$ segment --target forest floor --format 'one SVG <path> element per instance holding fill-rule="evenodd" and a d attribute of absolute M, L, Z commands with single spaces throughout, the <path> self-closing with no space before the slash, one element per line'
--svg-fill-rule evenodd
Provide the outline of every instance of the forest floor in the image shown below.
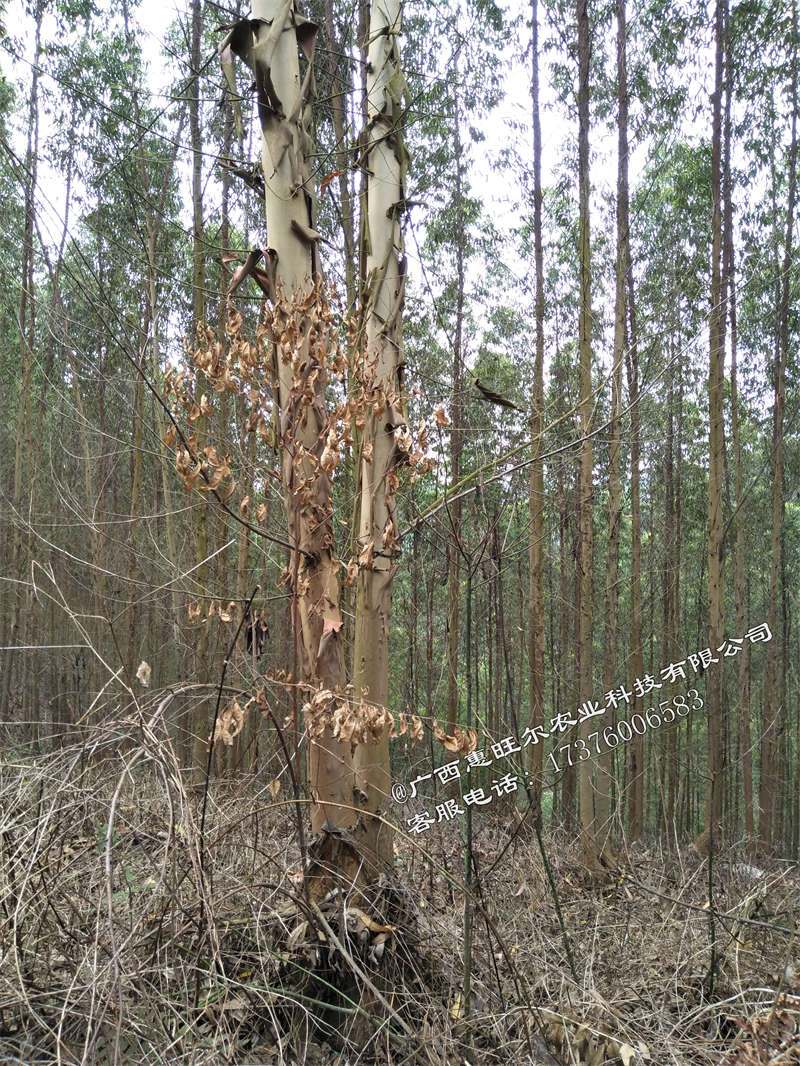
<path fill-rule="evenodd" d="M 773 860 L 757 871 L 736 848 L 715 855 L 709 908 L 709 868 L 685 847 L 635 846 L 622 857 L 616 875 L 589 876 L 576 848 L 562 832 L 546 832 L 543 843 L 550 877 L 536 838 L 507 814 L 475 812 L 472 986 L 468 1013 L 463 994 L 464 898 L 463 822 L 442 823 L 418 838 L 396 834 L 395 867 L 370 909 L 353 895 L 333 895 L 316 908 L 303 898 L 297 803 L 261 778 L 210 782 L 203 825 L 204 791 L 187 789 L 170 749 L 145 733 L 142 743 L 120 752 L 118 732 L 95 745 L 0 761 L 0 1063 L 233 1065 L 340 1066 L 374 1062 L 399 1065 L 572 1064 L 776 1066 L 800 1062 L 800 872 L 796 863 Z"/>

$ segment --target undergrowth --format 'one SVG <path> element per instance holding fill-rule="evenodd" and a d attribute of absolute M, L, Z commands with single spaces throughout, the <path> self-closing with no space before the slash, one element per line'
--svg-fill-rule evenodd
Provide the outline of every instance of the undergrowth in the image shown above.
<path fill-rule="evenodd" d="M 680 848 L 638 847 L 628 852 L 617 874 L 600 879 L 583 872 L 577 848 L 560 832 L 544 835 L 556 893 L 552 891 L 536 841 L 510 816 L 476 815 L 474 822 L 475 924 L 470 1003 L 462 1001 L 463 841 L 458 823 L 441 824 L 417 839 L 396 833 L 395 868 L 376 885 L 368 907 L 344 890 L 315 905 L 304 895 L 296 802 L 260 775 L 209 782 L 208 794 L 187 784 L 163 719 L 168 701 L 156 696 L 146 708 L 97 728 L 84 742 L 33 755 L 6 755 L 0 766 L 0 1061 L 7 1063 L 256 1064 L 454 1063 L 728 1064 L 792 1063 L 800 1053 L 800 963 L 797 939 L 800 893 L 797 865 L 776 863 L 759 872 L 732 852 L 716 855 L 713 881 L 716 964 L 711 974 L 707 866 Z"/>

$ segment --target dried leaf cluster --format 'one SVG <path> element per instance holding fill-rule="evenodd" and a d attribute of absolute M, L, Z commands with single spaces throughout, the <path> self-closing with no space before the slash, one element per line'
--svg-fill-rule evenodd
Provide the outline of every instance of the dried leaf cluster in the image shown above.
<path fill-rule="evenodd" d="M 324 688 L 317 691 L 309 701 L 304 704 L 302 711 L 310 738 L 320 738 L 328 729 L 335 739 L 355 745 L 378 742 L 388 727 L 389 738 L 395 739 L 407 733 L 411 740 L 418 741 L 423 738 L 423 726 L 420 718 L 415 715 L 408 716 L 401 712 L 396 719 L 388 709 L 362 700 L 356 706 L 343 695 Z"/>
<path fill-rule="evenodd" d="M 400 485 L 398 467 L 407 467 L 411 483 L 430 470 L 436 462 L 429 453 L 430 424 L 422 418 L 412 433 L 403 416 L 404 399 L 399 388 L 388 390 L 376 380 L 376 355 L 368 356 L 355 320 L 346 322 L 344 344 L 329 300 L 319 282 L 312 290 L 287 297 L 278 290 L 273 307 L 264 306 L 254 343 L 246 338 L 243 316 L 228 298 L 225 349 L 205 323 L 197 328 L 194 344 L 185 343 L 187 366 L 177 372 L 170 367 L 165 376 L 165 387 L 175 421 L 189 423 L 182 440 L 170 426 L 163 443 L 175 449 L 175 467 L 187 490 L 218 491 L 224 502 L 229 501 L 237 489 L 230 453 L 220 456 L 212 444 L 201 449 L 191 426 L 215 412 L 203 388 L 238 394 L 245 399 L 243 434 L 257 432 L 266 443 L 279 441 L 285 454 L 283 484 L 314 528 L 327 528 L 322 547 L 333 552 L 330 481 L 351 447 L 359 446 L 362 461 L 373 462 L 373 443 L 360 440 L 369 419 L 383 421 L 383 431 L 392 435 L 391 461 L 376 475 L 375 488 L 382 486 L 389 515 L 380 546 L 369 543 L 347 563 L 346 584 L 355 582 L 359 569 L 373 567 L 375 552 L 390 556 L 398 550 L 395 498 Z M 267 507 L 247 493 L 239 501 L 239 513 L 247 520 L 266 521 Z M 441 407 L 432 417 L 438 426 L 449 423 Z M 308 419 L 313 414 L 313 446 L 309 446 Z M 277 480 L 282 476 L 271 468 L 264 473 Z M 286 368 L 291 369 L 288 391 Z M 279 381 L 284 380 L 282 403 Z"/>
<path fill-rule="evenodd" d="M 217 616 L 221 622 L 229 623 L 235 619 L 238 608 L 234 601 L 231 601 L 225 606 L 218 604 L 214 598 L 210 603 L 204 618 L 203 615 L 203 607 L 200 602 L 190 603 L 187 606 L 187 617 L 190 622 L 204 621 L 208 621 Z"/>
<path fill-rule="evenodd" d="M 473 729 L 464 731 L 455 725 L 453 736 L 448 734 L 434 721 L 433 729 L 435 738 L 449 751 L 464 756 L 476 750 L 478 741 L 477 731 Z"/>
<path fill-rule="evenodd" d="M 235 699 L 219 714 L 211 740 L 212 746 L 220 742 L 227 746 L 232 746 L 235 737 L 241 733 L 246 721 L 251 705 L 255 702 L 255 698 L 250 698 L 243 708 Z"/>

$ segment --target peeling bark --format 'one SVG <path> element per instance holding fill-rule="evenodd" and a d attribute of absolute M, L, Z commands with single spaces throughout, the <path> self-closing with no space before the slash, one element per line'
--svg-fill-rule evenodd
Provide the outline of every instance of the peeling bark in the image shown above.
<path fill-rule="evenodd" d="M 397 481 L 395 467 L 405 458 L 401 443 L 407 433 L 402 373 L 404 365 L 401 322 L 405 285 L 404 239 L 400 221 L 405 201 L 404 178 L 408 163 L 402 135 L 404 83 L 397 41 L 401 23 L 401 0 L 379 0 L 371 5 L 367 75 L 367 122 L 364 164 L 367 172 L 365 217 L 369 235 L 363 300 L 366 335 L 366 357 L 360 371 L 376 397 L 382 393 L 387 404 L 379 403 L 368 412 L 363 432 L 360 467 L 360 514 L 358 544 L 360 552 L 368 551 L 372 562 L 360 569 L 357 590 L 353 680 L 354 700 L 385 706 L 388 700 L 388 661 L 392 590 L 398 529 L 395 496 Z M 388 734 L 386 730 L 377 744 L 359 746 L 354 757 L 358 786 L 367 797 L 365 808 L 370 813 L 379 812 L 387 801 L 390 783 Z M 376 851 L 388 862 L 392 848 L 389 827 L 375 821 Z"/>
<path fill-rule="evenodd" d="M 330 480 L 318 463 L 324 444 L 319 435 L 327 422 L 321 374 L 313 372 L 325 361 L 330 323 L 315 318 L 320 277 L 317 241 L 308 237 L 314 230 L 315 201 L 307 163 L 311 152 L 310 103 L 313 93 L 312 56 L 316 27 L 297 13 L 293 0 L 255 0 L 252 19 L 240 21 L 224 42 L 254 70 L 262 135 L 262 167 L 264 175 L 267 229 L 275 291 L 272 330 L 276 351 L 283 486 L 292 552 L 287 576 L 294 600 L 300 674 L 307 691 L 329 691 L 331 701 L 344 698 L 346 680 L 340 636 L 339 577 L 334 545 Z M 309 775 L 312 797 L 312 829 L 347 831 L 356 824 L 351 744 L 334 739 L 329 723 L 320 735 L 309 741 Z M 313 374 L 312 401 L 308 404 L 306 386 Z M 305 55 L 306 69 L 301 78 L 299 50 Z M 320 840 L 332 840 L 331 834 L 325 831 Z"/>

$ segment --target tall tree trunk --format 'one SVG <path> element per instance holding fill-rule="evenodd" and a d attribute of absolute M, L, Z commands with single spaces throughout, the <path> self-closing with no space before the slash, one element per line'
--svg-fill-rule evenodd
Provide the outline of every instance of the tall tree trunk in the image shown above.
<path fill-rule="evenodd" d="M 315 401 L 304 418 L 300 380 L 310 368 L 309 319 L 293 306 L 313 292 L 320 271 L 316 241 L 304 235 L 314 228 L 314 200 L 309 181 L 308 159 L 310 144 L 307 96 L 311 73 L 301 82 L 297 44 L 311 50 L 314 33 L 296 13 L 295 5 L 277 0 L 257 0 L 253 7 L 253 42 L 247 54 L 256 72 L 263 139 L 262 162 L 266 191 L 267 232 L 270 245 L 277 253 L 274 267 L 277 302 L 272 330 L 277 339 L 282 473 L 292 551 L 290 566 L 292 596 L 295 600 L 302 681 L 333 693 L 343 693 L 346 679 L 340 640 L 338 563 L 334 554 L 329 478 L 316 476 L 315 454 L 319 451 L 318 436 L 327 423 L 320 388 L 315 388 Z M 313 798 L 312 829 L 318 833 L 324 823 L 346 828 L 355 824 L 351 746 L 334 739 L 328 723 L 322 735 L 310 742 L 309 773 Z M 300 351 L 295 371 L 288 345 L 292 327 L 299 331 Z M 314 504 L 303 503 L 297 489 L 313 484 Z M 274 99 L 267 99 L 267 79 Z"/>
<path fill-rule="evenodd" d="M 543 461 L 544 393 L 543 375 L 544 353 L 544 299 L 541 160 L 542 148 L 539 96 L 538 0 L 532 0 L 532 61 L 531 84 L 533 133 L 533 175 L 536 347 L 531 405 L 532 463 L 530 473 L 529 495 L 530 517 L 529 550 L 530 576 L 529 620 L 529 725 L 533 729 L 544 724 L 544 651 L 545 633 L 543 579 L 544 541 L 544 465 Z M 541 827 L 543 744 L 529 745 L 530 757 L 529 768 L 533 779 L 532 796 L 532 812 L 537 825 Z"/>
<path fill-rule="evenodd" d="M 384 707 L 388 701 L 389 654 L 392 584 L 396 569 L 398 524 L 395 497 L 398 482 L 396 468 L 403 460 L 402 437 L 407 432 L 403 383 L 404 362 L 401 325 L 406 266 L 401 218 L 405 200 L 404 177 L 407 156 L 402 133 L 403 85 L 398 46 L 401 23 L 401 0 L 385 0 L 372 4 L 370 17 L 367 94 L 367 140 L 365 151 L 368 242 L 365 286 L 363 294 L 366 347 L 364 366 L 365 384 L 374 397 L 383 396 L 388 406 L 378 414 L 369 409 L 363 431 L 360 470 L 360 498 L 359 549 L 370 556 L 371 564 L 360 569 L 357 588 L 353 686 L 353 699 Z M 358 786 L 367 795 L 365 810 L 373 815 L 385 807 L 390 792 L 389 733 L 385 728 L 378 743 L 357 747 L 354 760 Z M 393 851 L 388 825 L 372 818 L 378 855 L 388 862 Z"/>
<path fill-rule="evenodd" d="M 25 489 L 33 484 L 30 474 L 32 455 L 32 439 L 31 385 L 35 336 L 34 252 L 33 248 L 36 208 L 39 121 L 38 100 L 39 66 L 41 51 L 41 30 L 45 4 L 38 0 L 34 10 L 35 32 L 30 95 L 28 109 L 28 131 L 24 172 L 24 211 L 18 320 L 21 351 L 21 368 L 17 412 L 12 494 L 14 516 L 12 522 L 11 573 L 19 580 L 30 567 L 24 557 L 22 516 L 27 510 L 24 499 Z M 17 716 L 11 713 L 12 702 L 23 720 L 32 716 L 23 712 L 27 702 L 25 685 L 27 653 L 14 650 L 14 645 L 27 645 L 27 620 L 30 613 L 23 606 L 24 601 L 21 584 L 12 591 L 11 619 L 4 644 L 10 648 L 5 654 L 0 706 L 3 717 L 12 720 Z"/>
<path fill-rule="evenodd" d="M 578 144 L 580 299 L 579 331 L 580 383 L 580 425 L 581 435 L 578 515 L 579 519 L 579 555 L 580 597 L 578 643 L 580 665 L 579 682 L 579 700 L 582 704 L 592 699 L 593 545 L 592 515 L 593 511 L 592 482 L 593 444 L 590 436 L 592 417 L 592 390 L 591 369 L 592 349 L 591 270 L 589 205 L 590 183 L 589 160 L 589 95 L 590 39 L 588 0 L 577 0 L 579 79 L 578 90 L 579 138 Z M 593 779 L 594 759 L 588 758 L 579 763 L 579 797 L 582 844 L 585 861 L 591 864 L 597 861 L 598 849 Z M 587 742 L 593 727 L 592 718 L 586 717 L 580 725 L 580 736 Z"/>
<path fill-rule="evenodd" d="M 315 203 L 310 181 L 310 96 L 315 26 L 298 15 L 293 0 L 255 0 L 252 19 L 239 22 L 229 37 L 231 46 L 255 71 L 263 139 L 262 161 L 274 299 L 271 327 L 277 372 L 283 485 L 292 550 L 289 569 L 301 678 L 308 698 L 305 709 L 310 741 L 309 770 L 315 862 L 308 874 L 314 891 L 326 891 L 331 877 L 343 873 L 368 879 L 380 863 L 388 843 L 377 818 L 360 816 L 360 809 L 371 815 L 384 797 L 387 761 L 371 752 L 359 761 L 358 778 L 369 790 L 357 785 L 351 744 L 334 737 L 334 714 L 348 712 L 341 629 L 339 562 L 335 555 L 331 483 L 322 461 L 329 430 L 323 373 L 325 327 L 319 321 L 321 278 L 315 224 Z M 379 264 L 374 258 L 365 279 L 370 321 L 375 307 L 384 317 L 368 326 L 367 354 L 376 353 L 374 403 L 367 419 L 384 403 L 385 420 L 364 427 L 374 438 L 372 462 L 364 471 L 362 510 L 365 549 L 361 562 L 365 610 L 380 620 L 383 633 L 357 634 L 357 691 L 374 703 L 386 694 L 385 655 L 396 526 L 393 497 L 396 487 L 395 461 L 400 440 L 394 430 L 402 421 L 394 393 L 401 358 L 397 328 L 402 297 L 402 242 L 397 215 L 402 193 L 396 165 L 402 149 L 400 139 L 387 137 L 381 105 L 399 106 L 401 89 L 395 76 L 399 9 L 370 41 L 372 87 L 369 158 L 383 180 L 369 194 L 375 211 L 374 254 L 386 256 Z M 298 50 L 302 49 L 307 65 L 301 78 Z M 379 548 L 369 558 L 377 536 Z"/>
<path fill-rule="evenodd" d="M 730 329 L 731 370 L 730 375 L 732 441 L 734 450 L 736 523 L 735 569 L 734 587 L 736 620 L 736 632 L 744 634 L 746 630 L 745 548 L 744 489 L 737 369 L 737 339 L 736 267 L 733 234 L 732 180 L 730 163 L 731 151 L 731 100 L 733 77 L 733 58 L 730 17 L 725 28 L 725 55 L 726 85 L 723 178 L 725 201 L 724 236 L 724 269 Z M 750 845 L 754 840 L 754 829 L 750 687 L 750 642 L 745 640 L 738 658 L 739 726 L 738 734 L 743 786 L 744 831 Z"/>
<path fill-rule="evenodd" d="M 675 616 L 677 611 L 677 546 L 675 446 L 675 365 L 671 360 L 668 376 L 667 424 L 665 466 L 665 569 L 663 585 L 664 647 L 664 660 L 670 662 L 676 659 L 678 650 Z M 677 761 L 678 730 L 673 725 L 668 727 L 662 741 L 666 756 L 664 771 L 663 814 L 663 829 L 668 843 L 674 839 L 675 811 L 678 772 Z"/>
<path fill-rule="evenodd" d="M 677 415 L 675 453 L 674 496 L 675 501 L 674 512 L 675 528 L 673 570 L 673 605 L 671 647 L 677 652 L 681 633 L 681 587 L 680 583 L 682 536 L 682 493 L 683 419 L 683 374 L 682 365 L 678 361 L 677 370 Z M 673 739 L 670 746 L 670 757 L 672 761 L 671 789 L 674 799 L 669 800 L 669 808 L 675 812 L 674 828 L 670 832 L 675 833 L 680 826 L 680 816 L 677 810 L 680 774 L 681 731 L 676 723 L 672 728 Z M 679 328 L 677 338 L 677 346 L 680 351 L 681 337 Z"/>
<path fill-rule="evenodd" d="M 340 74 L 340 53 L 346 54 L 346 45 L 337 39 L 332 0 L 324 0 L 325 27 L 329 45 L 327 52 L 328 73 L 330 78 L 330 100 L 331 116 L 336 147 L 333 157 L 339 192 L 339 209 L 344 250 L 345 294 L 348 313 L 354 313 L 358 294 L 357 261 L 355 242 L 355 217 L 354 204 L 349 165 L 349 149 L 346 102 L 353 89 L 352 78 L 343 79 Z"/>
<path fill-rule="evenodd" d="M 717 0 L 715 20 L 716 57 L 713 102 L 711 191 L 712 197 L 711 303 L 709 323 L 709 510 L 708 553 L 708 643 L 713 655 L 723 639 L 724 582 L 722 528 L 723 457 L 723 408 L 725 317 L 721 272 L 722 222 L 721 167 L 724 30 L 728 0 Z M 721 817 L 723 792 L 723 725 L 722 672 L 718 661 L 710 665 L 707 684 L 709 712 L 708 774 L 706 816 L 706 829 L 716 829 Z"/>
<path fill-rule="evenodd" d="M 772 530 L 770 556 L 770 581 L 768 605 L 768 624 L 773 637 L 768 650 L 764 700 L 764 734 L 761 759 L 761 786 L 759 792 L 759 837 L 762 848 L 769 851 L 773 842 L 773 830 L 777 823 L 776 806 L 780 801 L 778 768 L 779 740 L 785 727 L 786 710 L 782 698 L 783 686 L 779 677 L 779 641 L 778 616 L 784 509 L 784 458 L 783 425 L 785 405 L 786 367 L 789 350 L 790 277 L 792 263 L 794 214 L 796 194 L 798 90 L 797 85 L 797 10 L 794 1 L 792 7 L 792 75 L 791 85 L 792 121 L 788 179 L 788 195 L 783 264 L 778 311 L 778 342 L 775 362 L 772 458 Z"/>
<path fill-rule="evenodd" d="M 626 329 L 626 282 L 629 235 L 628 159 L 628 111 L 625 0 L 617 0 L 616 14 L 617 26 L 618 169 L 617 184 L 617 231 L 615 317 L 612 379 L 611 419 L 609 453 L 609 530 L 606 572 L 603 688 L 606 693 L 614 687 L 617 651 L 617 622 L 620 531 L 622 510 L 621 501 L 620 417 L 622 393 L 622 365 L 625 353 Z M 598 827 L 605 839 L 610 831 L 610 794 L 613 775 L 613 750 L 603 751 L 598 764 L 597 813 Z"/>
<path fill-rule="evenodd" d="M 203 0 L 192 0 L 191 13 L 190 63 L 193 78 L 189 91 L 189 119 L 192 160 L 192 337 L 205 320 L 205 273 L 203 235 L 203 174 L 202 170 L 203 146 L 201 123 L 200 88 L 201 45 L 204 16 Z M 207 559 L 209 551 L 208 509 L 204 498 L 196 501 L 194 512 L 195 578 L 204 596 L 207 590 L 209 575 Z M 208 704 L 200 698 L 196 703 L 191 723 L 190 758 L 193 774 L 199 779 L 206 764 L 208 736 Z M 208 657 L 208 624 L 197 628 L 193 661 L 196 680 L 202 684 L 210 680 Z M 204 415 L 196 421 L 197 450 L 201 453 L 205 444 Z M 205 376 L 198 370 L 196 378 L 197 393 L 205 392 Z"/>
<path fill-rule="evenodd" d="M 465 237 L 462 186 L 463 167 L 458 92 L 454 96 L 454 121 L 453 125 L 455 168 L 456 305 L 452 368 L 453 414 L 450 438 L 451 484 L 457 484 L 460 476 L 466 409 L 464 394 L 463 329 L 464 305 L 464 243 Z M 458 683 L 460 578 L 461 500 L 456 500 L 449 506 L 450 538 L 448 576 L 448 732 L 452 733 L 458 721 L 459 697 Z M 457 60 L 455 74 L 457 80 Z"/>
<path fill-rule="evenodd" d="M 629 333 L 629 354 L 626 361 L 631 419 L 631 497 L 632 551 L 631 578 L 631 669 L 634 677 L 643 677 L 642 612 L 642 547 L 641 524 L 640 457 L 641 444 L 639 394 L 639 366 L 638 343 L 632 267 L 628 248 L 627 278 Z M 629 793 L 629 840 L 638 840 L 643 833 L 644 751 L 642 736 L 635 734 L 628 745 L 629 755 L 627 782 Z M 641 713 L 641 698 L 634 695 L 632 713 Z"/>
<path fill-rule="evenodd" d="M 360 246 L 356 249 L 356 228 L 355 195 L 349 162 L 353 146 L 350 142 L 347 108 L 347 100 L 353 97 L 353 75 L 350 63 L 341 61 L 350 48 L 349 35 L 345 33 L 338 37 L 334 14 L 333 0 L 325 0 L 324 5 L 327 46 L 327 63 L 330 80 L 330 108 L 336 147 L 333 159 L 339 192 L 339 213 L 343 243 L 345 294 L 347 314 L 356 315 L 360 281 L 363 288 L 363 271 L 366 266 L 365 233 L 362 226 Z M 360 435 L 354 419 L 350 429 L 354 444 L 344 443 L 342 489 L 342 497 L 348 508 L 354 500 L 343 557 L 350 559 L 355 555 L 360 507 L 358 493 L 353 493 L 353 485 L 358 485 L 358 459 Z M 362 60 L 360 64 L 362 83 L 363 126 L 367 123 L 366 107 L 367 45 L 366 34 L 368 14 L 364 0 L 359 1 L 359 44 Z M 352 647 L 356 589 L 347 584 L 342 590 L 343 633 L 345 646 Z M 356 377 L 356 351 L 348 350 L 348 389 L 351 393 Z M 365 207 L 366 175 L 362 167 L 362 215 Z M 347 73 L 343 77 L 341 70 L 343 66 Z"/>

